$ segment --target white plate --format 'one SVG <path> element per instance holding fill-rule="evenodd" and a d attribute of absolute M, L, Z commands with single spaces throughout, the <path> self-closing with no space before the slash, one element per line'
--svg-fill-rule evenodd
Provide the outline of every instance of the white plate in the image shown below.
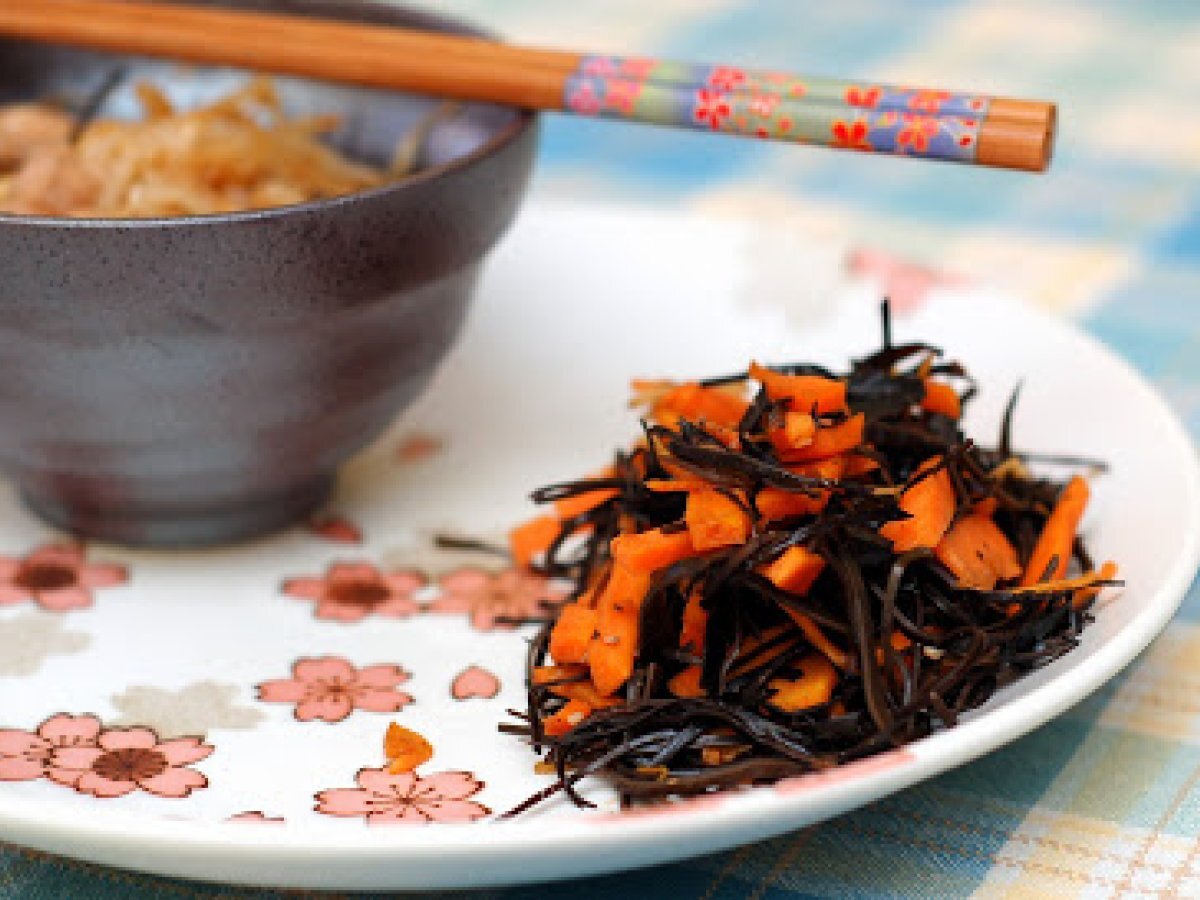
<path fill-rule="evenodd" d="M 113 789 L 114 773 L 64 786 L 44 778 L 0 783 L 0 838 L 57 853 L 176 876 L 275 886 L 396 889 L 494 885 L 592 874 L 675 860 L 778 834 L 856 807 L 1004 745 L 1080 700 L 1124 667 L 1165 625 L 1195 573 L 1200 535 L 1200 487 L 1192 444 L 1161 400 L 1125 363 L 1071 326 L 978 290 L 944 294 L 897 325 L 897 335 L 930 338 L 970 364 L 984 387 L 969 424 L 989 440 L 1009 389 L 1026 380 L 1015 433 L 1026 449 L 1099 454 L 1112 462 L 1112 473 L 1097 481 L 1087 528 L 1097 557 L 1118 559 L 1127 589 L 1107 594 L 1078 651 L 1000 694 L 959 726 L 884 756 L 823 775 L 639 814 L 617 814 L 604 790 L 592 790 L 603 808 L 586 814 L 557 801 L 512 824 L 375 825 L 313 811 L 316 791 L 353 787 L 357 769 L 380 766 L 380 737 L 392 719 L 429 737 L 437 753 L 419 771 L 432 791 L 465 785 L 438 772 L 469 771 L 485 785 L 467 801 L 503 811 L 546 783 L 520 740 L 497 734 L 495 724 L 521 702 L 522 633 L 474 631 L 462 615 L 371 616 L 357 623 L 318 621 L 312 604 L 281 593 L 283 577 L 321 574 L 336 559 L 436 569 L 456 562 L 428 551 L 428 534 L 439 529 L 491 537 L 530 512 L 522 498 L 533 485 L 593 469 L 634 432 L 623 394 L 631 375 L 699 375 L 739 368 L 748 358 L 844 360 L 877 341 L 876 309 L 866 285 L 844 289 L 822 322 L 800 326 L 747 294 L 747 284 L 804 280 L 816 251 L 802 247 L 789 267 L 759 271 L 755 228 L 624 210 L 531 209 L 498 254 L 461 345 L 429 394 L 392 434 L 352 467 L 333 506 L 364 529 L 363 544 L 338 544 L 301 529 L 241 548 L 199 553 L 145 553 L 93 545 L 88 559 L 128 565 L 128 583 L 93 589 L 90 609 L 39 613 L 31 602 L 0 606 L 0 725 L 30 731 L 56 712 L 96 714 L 108 729 L 140 723 L 162 739 L 201 732 L 216 750 L 190 767 L 209 782 L 183 799 L 164 798 L 140 787 L 122 798 L 95 798 L 79 788 Z M 293 718 L 293 704 L 255 700 L 255 684 L 288 677 L 293 660 L 330 654 L 357 665 L 398 664 L 412 675 L 400 688 L 416 700 L 393 714 L 356 710 L 337 724 Z M 18 557 L 53 537 L 7 494 L 0 499 L 0 552 Z M 495 699 L 451 699 L 451 681 L 471 664 L 487 668 L 503 685 Z M 403 463 L 395 451 L 419 431 L 444 439 L 442 452 Z M 226 818 L 252 809 L 283 818 L 285 824 L 228 824 Z M 56 764 L 86 768 L 95 753 L 57 753 Z M 177 773 L 148 784 L 164 789 L 199 779 Z"/>

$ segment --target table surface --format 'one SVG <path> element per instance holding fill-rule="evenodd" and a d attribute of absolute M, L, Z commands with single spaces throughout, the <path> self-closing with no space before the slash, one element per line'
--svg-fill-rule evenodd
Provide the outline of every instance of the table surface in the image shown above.
<path fill-rule="evenodd" d="M 806 4 L 783 0 L 447 0 L 422 4 L 470 16 L 524 42 L 952 86 L 1059 100 L 1063 117 L 1056 161 L 1046 177 L 892 160 L 560 118 L 548 120 L 534 195 L 682 207 L 697 215 L 752 217 L 825 241 L 848 272 L 878 279 L 900 304 L 914 304 L 944 278 L 962 278 L 997 284 L 1080 321 L 1155 381 L 1195 435 L 1200 433 L 1200 129 L 1200 6 L 1184 2 L 1117 0 L 929 0 L 920 4 L 859 0 Z M 655 896 L 712 900 L 820 896 L 1149 897 L 1200 896 L 1200 708 L 1190 690 L 1200 684 L 1200 591 L 1193 589 L 1179 616 L 1135 666 L 1087 701 L 1007 749 L 850 815 L 769 842 L 690 862 L 584 882 L 461 895 L 470 898 Z M 136 876 L 0 846 L 0 898 L 274 897 L 278 894 Z"/>

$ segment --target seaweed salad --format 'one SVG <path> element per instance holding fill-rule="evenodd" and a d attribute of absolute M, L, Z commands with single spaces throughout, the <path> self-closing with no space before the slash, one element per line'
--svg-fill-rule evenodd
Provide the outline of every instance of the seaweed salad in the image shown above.
<path fill-rule="evenodd" d="M 1094 460 L 1035 456 L 1014 449 L 1010 431 L 1019 390 L 1007 404 L 994 447 L 978 445 L 960 429 L 961 411 L 978 389 L 968 370 L 925 342 L 893 344 L 887 303 L 883 304 L 883 346 L 839 373 L 811 363 L 764 367 L 697 382 L 634 381 L 634 404 L 643 411 L 641 439 L 592 477 L 540 488 L 532 498 L 555 509 L 513 530 L 510 544 L 517 563 L 573 585 L 568 601 L 550 611 L 527 654 L 528 708 L 502 729 L 527 737 L 556 781 L 509 813 L 516 814 L 560 791 L 586 806 L 575 785 L 590 774 L 606 779 L 628 803 L 772 781 L 860 759 L 949 727 L 996 690 L 1075 648 L 1100 588 L 1115 583 L 1115 564 L 1095 565 L 1077 532 L 1090 494 L 1085 474 L 1103 469 Z M 1028 463 L 1052 464 L 1071 476 L 1064 481 L 1037 477 Z"/>

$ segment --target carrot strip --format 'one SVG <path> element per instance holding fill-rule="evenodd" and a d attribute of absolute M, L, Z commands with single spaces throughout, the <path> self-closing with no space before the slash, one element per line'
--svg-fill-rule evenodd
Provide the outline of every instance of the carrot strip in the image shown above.
<path fill-rule="evenodd" d="M 844 454 L 858 446 L 863 442 L 865 427 L 865 415 L 859 412 L 839 424 L 817 429 L 811 443 L 804 447 L 780 453 L 780 458 L 786 462 L 794 462 L 815 461 Z"/>
<path fill-rule="evenodd" d="M 677 478 L 675 479 L 649 479 L 644 482 L 644 486 L 651 491 L 661 493 L 698 491 L 711 489 L 711 485 L 707 482 L 694 478 Z"/>
<path fill-rule="evenodd" d="M 601 695 L 607 696 L 615 692 L 631 675 L 637 648 L 639 612 L 651 579 L 650 571 L 632 571 L 620 564 L 615 564 L 599 604 L 598 634 L 592 641 L 588 651 L 592 682 Z"/>
<path fill-rule="evenodd" d="M 686 668 L 671 678 L 668 683 L 668 688 L 673 695 L 684 698 L 695 698 L 702 697 L 706 694 L 700 685 L 700 680 L 702 671 L 700 665 L 693 665 Z"/>
<path fill-rule="evenodd" d="M 582 663 L 585 659 L 598 625 L 599 615 L 597 610 L 575 603 L 562 606 L 550 635 L 549 652 L 557 664 Z"/>
<path fill-rule="evenodd" d="M 918 547 L 934 548 L 941 540 L 953 519 L 956 507 L 956 498 L 950 477 L 944 467 L 931 475 L 915 479 L 942 462 L 940 457 L 932 457 L 920 465 L 914 475 L 914 479 L 901 495 L 898 506 L 911 518 L 886 523 L 880 530 L 881 535 L 891 540 L 895 553 L 903 553 Z"/>
<path fill-rule="evenodd" d="M 613 559 L 622 567 L 632 572 L 649 573 L 667 567 L 696 553 L 689 531 L 663 532 L 660 528 L 642 532 L 618 535 L 611 542 L 610 549 Z"/>
<path fill-rule="evenodd" d="M 746 399 L 728 388 L 705 387 L 693 381 L 675 386 L 662 395 L 652 406 L 652 417 L 661 424 L 674 428 L 680 418 L 727 428 L 735 428 L 749 406 Z"/>
<path fill-rule="evenodd" d="M 806 594 L 825 566 L 824 558 L 800 546 L 793 546 L 784 551 L 778 558 L 760 569 L 761 573 L 777 587 L 795 594 Z"/>
<path fill-rule="evenodd" d="M 1065 575 L 1070 561 L 1073 543 L 1090 496 L 1090 490 L 1086 481 L 1076 474 L 1068 483 L 1060 494 L 1035 545 L 1020 582 L 1023 587 L 1035 584 L 1046 574 L 1052 560 L 1056 560 L 1053 569 L 1047 576 L 1052 581 Z"/>
<path fill-rule="evenodd" d="M 784 611 L 800 629 L 807 640 L 829 660 L 832 664 L 841 669 L 845 669 L 848 664 L 849 657 L 847 653 L 839 648 L 828 638 L 817 624 L 806 614 L 788 607 L 784 607 Z"/>
<path fill-rule="evenodd" d="M 532 670 L 532 682 L 536 687 L 567 679 L 584 677 L 589 673 L 586 664 L 562 664 L 538 666 Z"/>
<path fill-rule="evenodd" d="M 784 414 L 782 426 L 768 429 L 768 437 L 777 451 L 784 453 L 811 445 L 817 430 L 816 422 L 810 414 L 805 412 L 788 411 Z"/>
<path fill-rule="evenodd" d="M 748 374 L 763 385 L 769 397 L 774 400 L 790 400 L 793 410 L 809 412 L 815 408 L 818 413 L 846 411 L 846 382 L 812 375 L 788 375 L 772 371 L 756 363 L 751 363 Z"/>
<path fill-rule="evenodd" d="M 945 415 L 958 420 L 962 413 L 961 399 L 956 391 L 948 384 L 925 378 L 924 383 L 925 393 L 920 405 L 925 411 Z"/>
<path fill-rule="evenodd" d="M 716 490 L 710 489 L 689 493 L 685 513 L 685 520 L 692 547 L 701 552 L 743 543 L 750 537 L 751 523 L 746 510 L 727 496 Z"/>
<path fill-rule="evenodd" d="M 707 627 L 708 615 L 701 605 L 701 594 L 695 590 L 689 597 L 683 611 L 679 643 L 681 649 L 698 654 L 703 652 L 704 643 Z"/>
<path fill-rule="evenodd" d="M 1015 549 L 991 518 L 974 513 L 961 519 L 950 528 L 935 548 L 935 555 L 955 576 L 963 586 L 985 590 L 992 590 L 998 581 L 1016 578 L 1022 571 Z"/>
<path fill-rule="evenodd" d="M 511 554 L 518 567 L 529 567 L 535 557 L 547 551 L 560 532 L 560 523 L 557 517 L 552 515 L 542 515 L 512 529 L 509 536 Z"/>
<path fill-rule="evenodd" d="M 773 488 L 764 488 L 755 496 L 755 506 L 762 518 L 769 522 L 796 516 L 815 514 L 823 510 L 829 500 L 829 491 L 821 491 L 815 496 Z"/>
<path fill-rule="evenodd" d="M 561 737 L 590 716 L 593 710 L 589 704 L 580 700 L 569 700 L 562 708 L 555 713 L 546 717 L 542 721 L 543 730 L 546 735 L 553 737 Z"/>
<path fill-rule="evenodd" d="M 767 703 L 784 712 L 798 712 L 828 703 L 837 684 L 838 674 L 834 666 L 821 654 L 811 654 L 800 660 L 801 676 L 795 679 L 775 678 L 768 682 L 768 687 L 774 692 Z"/>
<path fill-rule="evenodd" d="M 599 488 L 599 489 L 569 496 L 555 501 L 554 505 L 556 513 L 560 519 L 571 519 L 591 511 L 613 497 L 618 496 L 619 492 L 616 488 Z M 590 476 L 599 479 L 613 478 L 616 474 L 611 466 Z"/>

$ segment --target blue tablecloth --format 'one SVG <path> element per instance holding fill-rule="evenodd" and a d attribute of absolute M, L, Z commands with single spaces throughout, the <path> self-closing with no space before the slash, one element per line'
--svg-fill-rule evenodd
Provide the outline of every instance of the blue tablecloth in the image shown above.
<path fill-rule="evenodd" d="M 1052 97 L 1062 104 L 1062 133 L 1053 170 L 1044 177 L 858 156 L 559 118 L 548 122 L 536 189 L 538 196 L 626 198 L 718 214 L 786 217 L 868 251 L 868 269 L 910 279 L 943 270 L 1003 285 L 1080 320 L 1156 381 L 1196 435 L 1200 430 L 1200 177 L 1200 5 L 1106 0 L 933 0 L 920 4 L 862 0 L 801 4 L 786 0 L 450 0 L 426 6 L 463 13 L 527 42 L 977 88 L 1010 95 Z M 1133 669 L 1072 711 L 1000 752 L 858 812 L 789 836 L 719 856 L 647 871 L 536 889 L 544 897 L 797 898 L 811 896 L 1199 896 L 1200 884 L 1200 712 L 1191 689 L 1200 675 L 1200 594 L 1194 590 L 1179 617 Z M 267 897 L 273 894 L 142 877 L 0 847 L 0 898 Z M 529 896 L 532 888 L 469 896 Z"/>

